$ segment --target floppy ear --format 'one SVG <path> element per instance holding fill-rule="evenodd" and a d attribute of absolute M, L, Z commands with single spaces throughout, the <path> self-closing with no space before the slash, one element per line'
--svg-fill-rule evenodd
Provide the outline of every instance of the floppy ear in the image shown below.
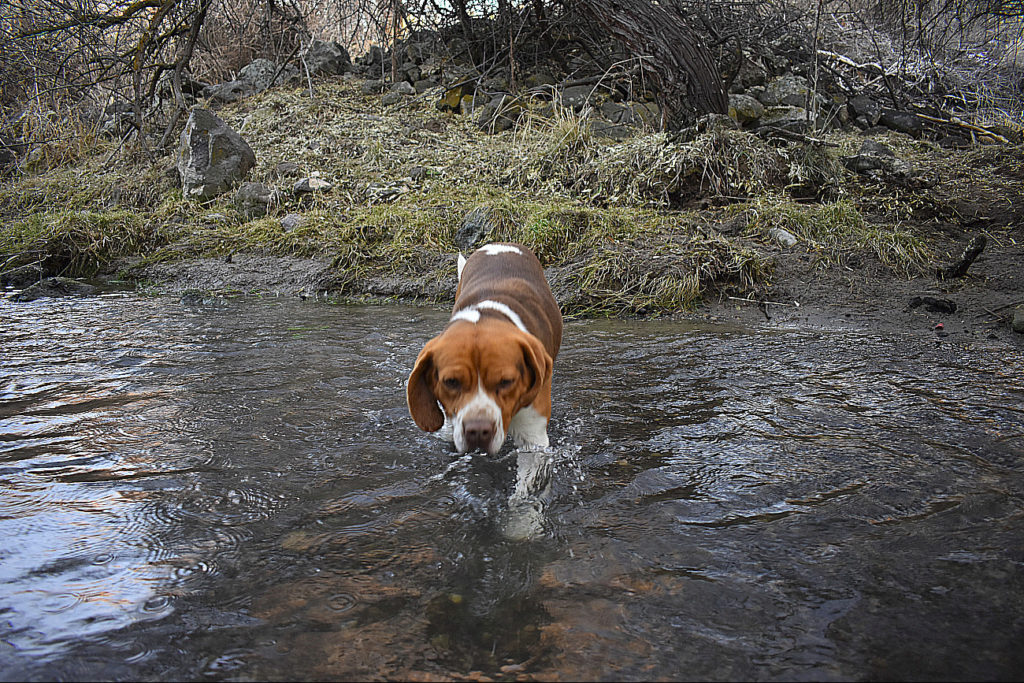
<path fill-rule="evenodd" d="M 520 404 L 517 409 L 521 409 L 533 403 L 543 385 L 551 380 L 553 371 L 553 360 L 541 343 L 535 336 L 523 334 L 520 342 L 526 367 L 527 390 L 520 399 Z"/>
<path fill-rule="evenodd" d="M 428 343 L 420 353 L 407 383 L 407 402 L 410 413 L 417 425 L 424 431 L 433 432 L 441 428 L 444 423 L 444 416 L 439 406 L 433 390 L 436 372 L 433 361 L 432 343 Z"/>

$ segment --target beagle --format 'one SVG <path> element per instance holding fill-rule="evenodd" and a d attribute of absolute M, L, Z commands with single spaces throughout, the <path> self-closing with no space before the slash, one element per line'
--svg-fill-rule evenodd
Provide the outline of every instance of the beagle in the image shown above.
<path fill-rule="evenodd" d="M 551 413 L 551 386 L 554 360 L 561 344 L 562 318 L 539 261 L 529 249 L 519 243 L 486 244 L 466 259 L 459 255 L 459 280 L 452 316 L 444 331 L 429 341 L 420 352 L 407 384 L 407 403 L 416 425 L 428 432 L 438 431 L 449 418 L 457 451 L 462 453 L 480 450 L 492 455 L 498 452 L 509 434 L 518 448 L 529 451 L 548 448 L 547 426 Z"/>

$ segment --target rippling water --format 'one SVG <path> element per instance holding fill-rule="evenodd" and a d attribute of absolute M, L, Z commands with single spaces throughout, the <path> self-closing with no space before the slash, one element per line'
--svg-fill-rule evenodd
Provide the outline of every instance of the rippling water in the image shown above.
<path fill-rule="evenodd" d="M 553 490 L 540 534 L 528 541 L 511 541 L 500 532 L 514 478 L 514 458 L 457 457 L 438 438 L 416 431 L 404 405 L 404 380 L 421 345 L 442 327 L 444 313 L 405 307 L 342 307 L 311 302 L 211 300 L 189 308 L 171 300 L 109 297 L 0 305 L 0 679 L 401 678 L 477 676 L 512 679 L 1016 679 L 1024 668 L 1024 354 L 1006 347 L 919 338 L 799 331 L 759 331 L 663 322 L 570 322 L 556 367 Z"/>

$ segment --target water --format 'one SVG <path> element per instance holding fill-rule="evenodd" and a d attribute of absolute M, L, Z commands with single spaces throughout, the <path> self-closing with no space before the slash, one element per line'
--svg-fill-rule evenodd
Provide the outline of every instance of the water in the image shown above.
<path fill-rule="evenodd" d="M 510 540 L 503 530 L 515 477 L 515 456 L 460 458 L 435 437 L 419 432 L 405 412 L 404 381 L 420 347 L 444 325 L 444 312 L 404 307 L 346 307 L 288 300 L 213 300 L 187 307 L 173 300 L 109 297 L 0 305 L 0 671 L 2 679 L 342 679 L 483 676 L 498 679 L 1017 679 L 1024 668 L 1024 353 L 988 343 L 806 331 L 758 331 L 667 322 L 569 322 L 555 378 L 551 500 L 542 512 L 543 529 L 529 540 Z"/>

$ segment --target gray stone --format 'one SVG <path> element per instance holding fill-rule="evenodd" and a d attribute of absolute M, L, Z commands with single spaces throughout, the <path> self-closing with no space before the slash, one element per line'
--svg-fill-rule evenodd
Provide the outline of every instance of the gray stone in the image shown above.
<path fill-rule="evenodd" d="M 193 109 L 181 135 L 177 167 L 182 180 L 183 193 L 186 197 L 204 200 L 209 199 L 228 190 L 246 177 L 256 162 L 254 153 L 244 139 L 212 112 L 202 109 Z"/>
<path fill-rule="evenodd" d="M 804 133 L 811 129 L 811 121 L 808 111 L 801 107 L 789 106 L 771 107 L 760 120 L 760 126 L 773 126 L 794 132 Z"/>
<path fill-rule="evenodd" d="M 917 174 L 915 169 L 907 162 L 896 157 L 895 153 L 885 145 L 875 140 L 869 138 L 864 140 L 857 154 L 849 157 L 843 157 L 842 162 L 850 171 L 871 175 L 901 179 L 911 178 Z"/>
<path fill-rule="evenodd" d="M 300 169 L 298 164 L 294 162 L 286 161 L 277 164 L 274 169 L 275 175 L 279 177 L 298 177 L 300 174 Z"/>
<path fill-rule="evenodd" d="M 364 95 L 378 95 L 383 91 L 384 83 L 382 80 L 365 80 L 361 86 L 361 93 Z"/>
<path fill-rule="evenodd" d="M 428 79 L 417 80 L 414 84 L 414 89 L 417 94 L 419 94 L 438 86 L 438 84 L 436 81 Z"/>
<path fill-rule="evenodd" d="M 403 95 L 414 95 L 416 91 L 411 83 L 404 81 L 400 81 L 390 86 L 390 91 L 396 93 Z"/>
<path fill-rule="evenodd" d="M 859 95 L 850 99 L 847 103 L 847 108 L 852 117 L 856 120 L 862 118 L 868 124 L 863 127 L 870 127 L 878 124 L 881 114 L 881 106 L 873 99 L 865 95 Z"/>
<path fill-rule="evenodd" d="M 247 81 L 233 80 L 227 82 L 208 86 L 204 88 L 202 93 L 205 98 L 225 103 L 232 103 L 252 94 L 251 85 Z"/>
<path fill-rule="evenodd" d="M 392 91 L 384 94 L 381 99 L 381 103 L 385 106 L 391 106 L 403 101 L 406 96 L 397 92 Z"/>
<path fill-rule="evenodd" d="M 730 94 L 728 98 L 729 108 L 729 116 L 741 125 L 745 125 L 757 122 L 765 113 L 765 109 L 761 102 L 753 97 L 742 94 Z"/>
<path fill-rule="evenodd" d="M 289 232 L 305 224 L 305 217 L 300 214 L 293 213 L 289 213 L 282 218 L 280 222 L 284 231 Z"/>
<path fill-rule="evenodd" d="M 498 227 L 495 214 L 488 207 L 475 207 L 462 220 L 455 236 L 455 243 L 462 251 L 469 251 L 489 237 Z"/>
<path fill-rule="evenodd" d="M 97 287 L 81 281 L 64 277 L 48 277 L 32 285 L 13 297 L 13 301 L 26 302 L 42 298 L 51 298 L 69 296 L 88 296 L 96 293 Z"/>
<path fill-rule="evenodd" d="M 507 94 L 500 94 L 491 99 L 484 107 L 478 107 L 479 113 L 476 120 L 477 126 L 486 131 L 495 133 L 510 129 L 514 127 L 524 108 L 523 102 L 517 97 Z"/>
<path fill-rule="evenodd" d="M 249 64 L 241 69 L 237 80 L 249 83 L 253 92 L 260 92 L 272 86 L 279 66 L 270 60 L 263 58 L 258 58 Z"/>
<path fill-rule="evenodd" d="M 798 241 L 797 237 L 788 231 L 778 227 L 772 227 L 769 232 L 770 236 L 777 242 L 784 247 L 792 247 L 796 245 Z"/>
<path fill-rule="evenodd" d="M 258 182 L 245 182 L 239 187 L 234 196 L 233 201 L 236 206 L 245 216 L 252 218 L 264 216 L 276 205 L 280 203 L 282 193 Z"/>
<path fill-rule="evenodd" d="M 1012 321 L 1012 328 L 1014 332 L 1024 334 L 1024 305 L 1018 305 L 1015 309 Z"/>
<path fill-rule="evenodd" d="M 563 89 L 559 96 L 559 100 L 562 106 L 571 108 L 577 110 L 582 109 L 592 98 L 595 89 L 591 86 L 582 85 L 584 86 L 574 86 Z"/>
<path fill-rule="evenodd" d="M 886 127 L 906 134 L 916 138 L 920 138 L 924 130 L 924 122 L 918 117 L 911 113 L 898 111 L 890 109 L 883 109 L 879 119 L 879 123 Z"/>
<path fill-rule="evenodd" d="M 300 180 L 294 185 L 293 190 L 295 194 L 303 194 L 317 192 L 325 192 L 330 191 L 333 187 L 332 183 L 316 177 L 308 177 Z"/>
<path fill-rule="evenodd" d="M 336 42 L 329 42 L 313 39 L 310 45 L 302 54 L 302 60 L 311 75 L 323 74 L 339 75 L 352 68 L 351 59 L 346 49 Z"/>
<path fill-rule="evenodd" d="M 787 106 L 792 107 L 804 107 L 808 101 L 809 89 L 807 80 L 800 76 L 787 75 L 778 78 L 768 83 L 757 97 L 767 107 Z"/>

